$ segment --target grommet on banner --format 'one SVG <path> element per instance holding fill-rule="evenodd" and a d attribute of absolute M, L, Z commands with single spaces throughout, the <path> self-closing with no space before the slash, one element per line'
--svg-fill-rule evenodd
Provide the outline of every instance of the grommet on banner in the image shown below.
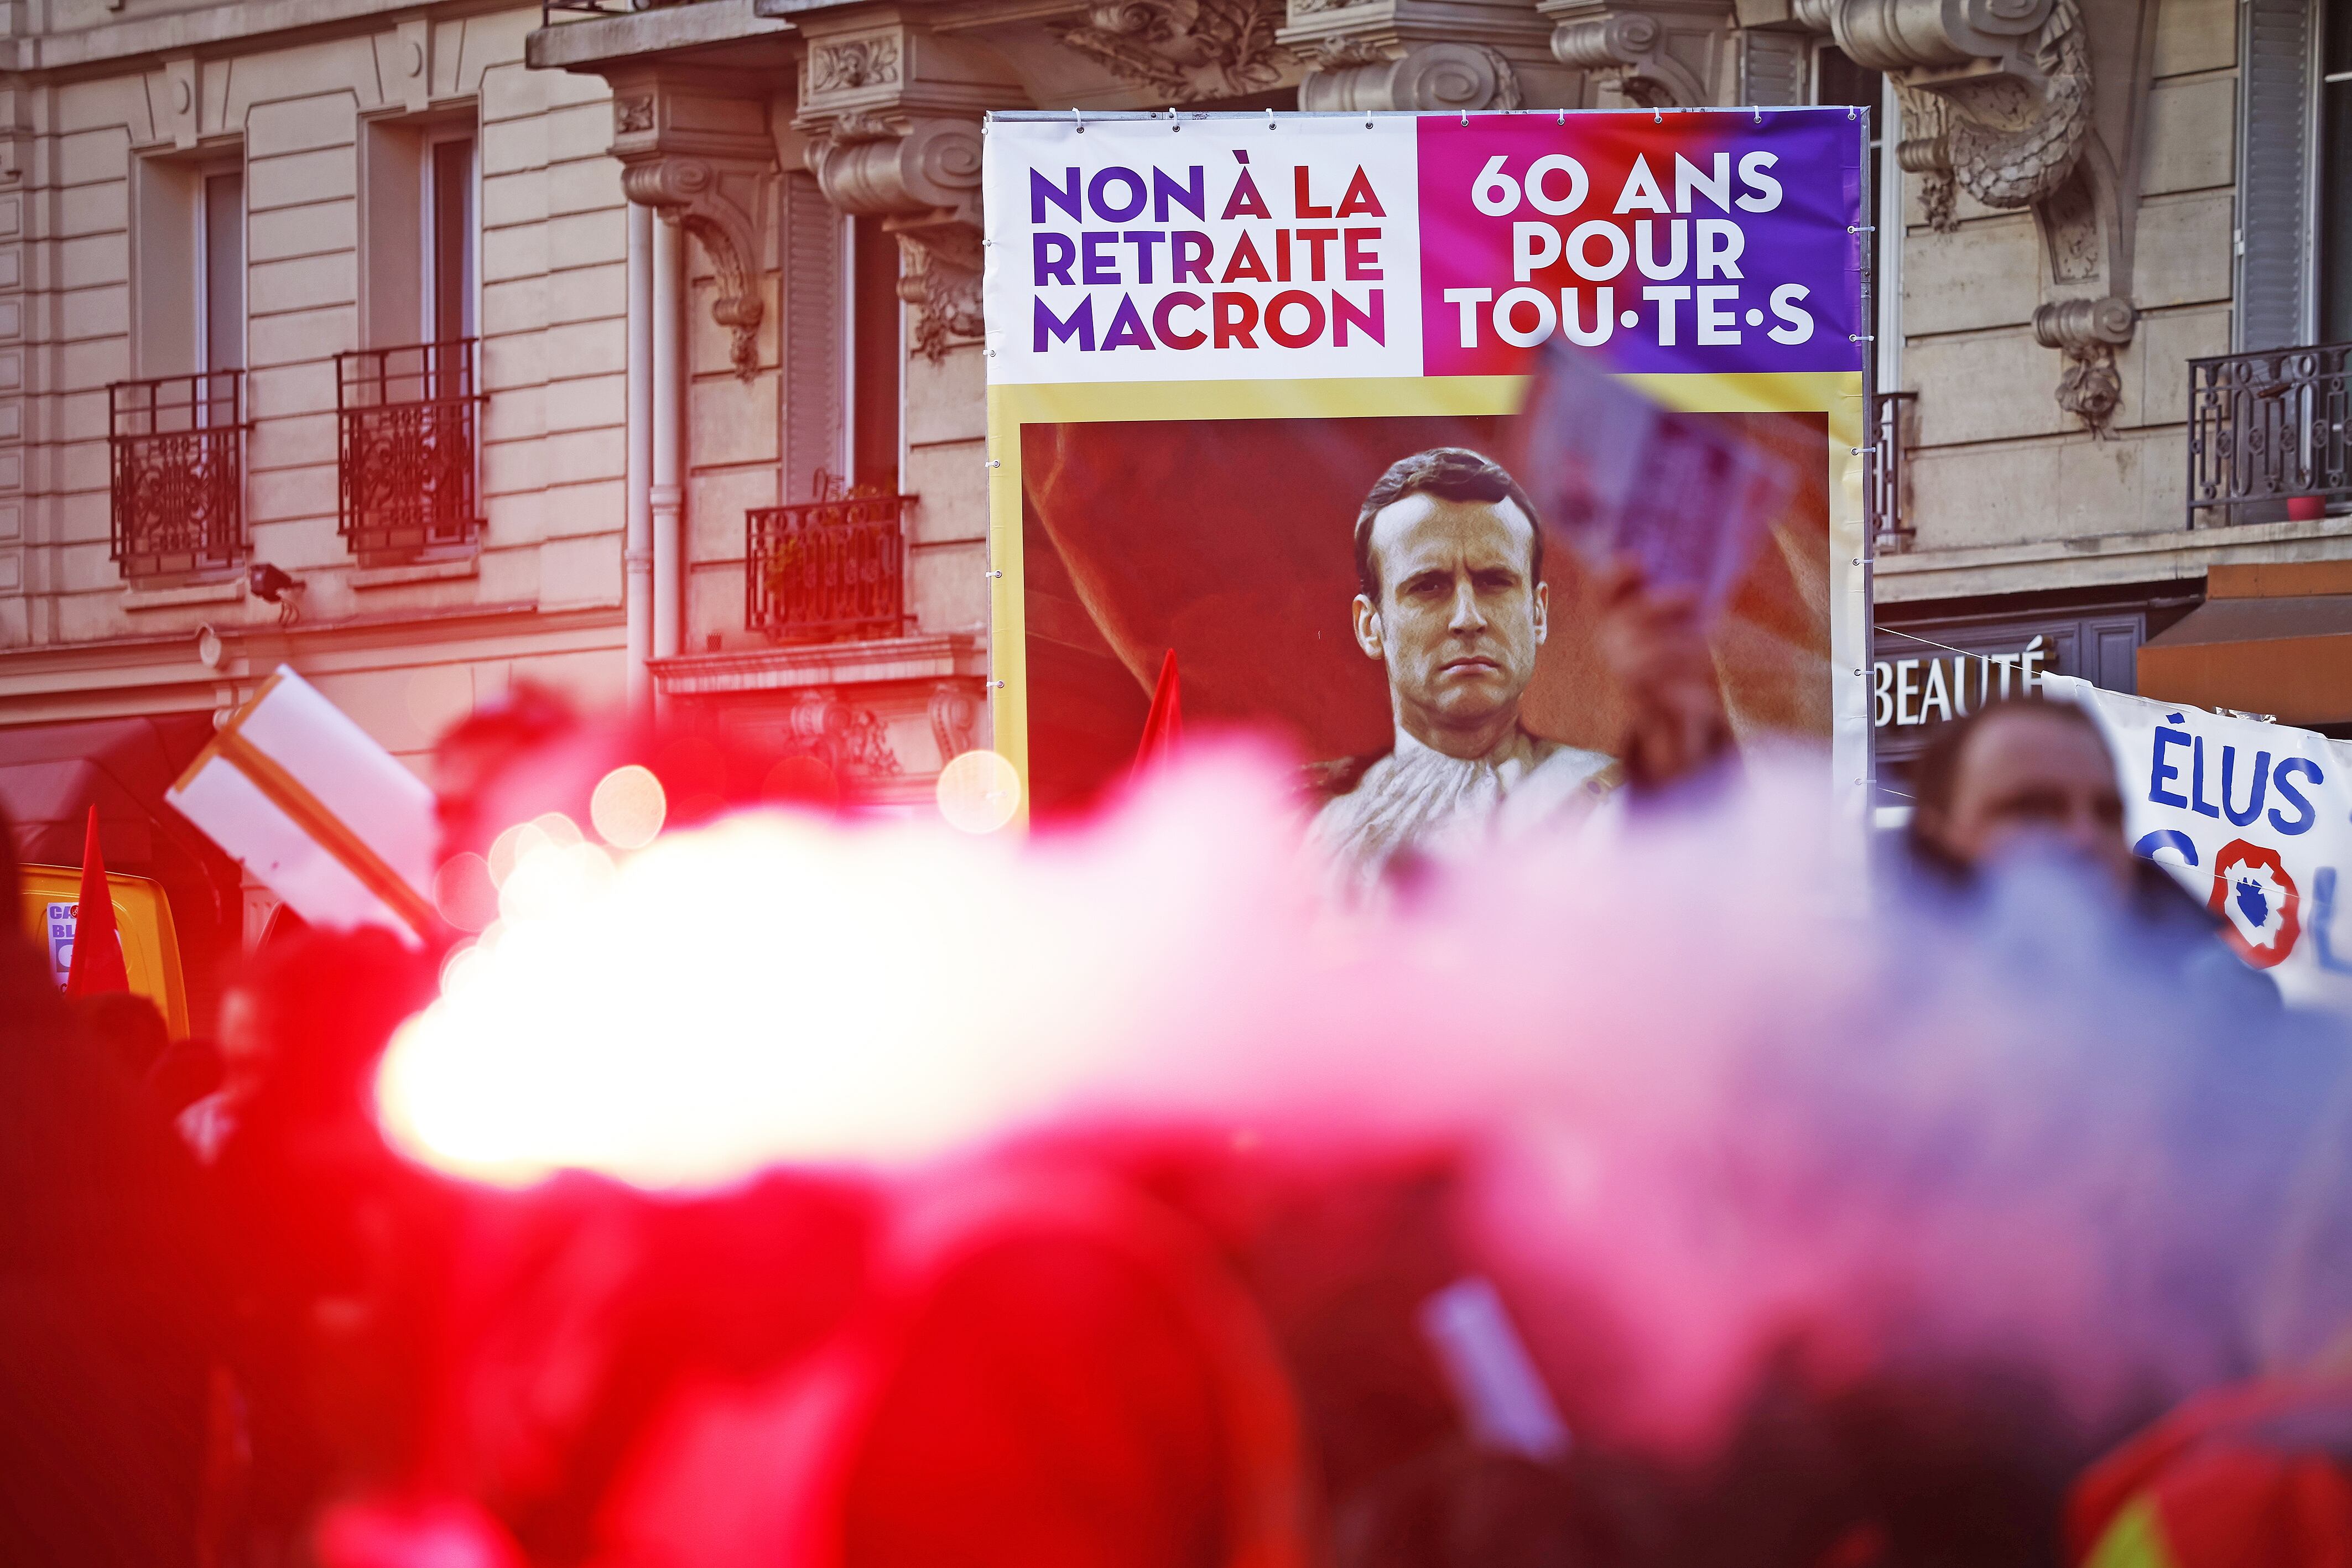
<path fill-rule="evenodd" d="M 1849 109 L 1849 118 L 1850 121 L 1858 119 L 1858 108 L 1850 106 Z"/>
<path fill-rule="evenodd" d="M 1662 110 L 1654 108 L 1654 123 L 1663 124 L 1663 115 Z"/>
<path fill-rule="evenodd" d="M 1266 111 L 1268 116 L 1268 131 L 1276 130 L 1276 111 L 1270 107 Z"/>
<path fill-rule="evenodd" d="M 1003 579 L 1003 573 L 1001 569 L 990 569 L 986 573 L 987 578 L 993 580 Z"/>
<path fill-rule="evenodd" d="M 1764 119 L 1762 110 L 1760 107 L 1754 110 L 1754 123 L 1759 126 L 1763 123 Z"/>
<path fill-rule="evenodd" d="M 1081 111 L 1075 105 L 1072 111 L 1076 126 L 1077 133 L 1083 134 L 1086 129 Z"/>
<path fill-rule="evenodd" d="M 1461 114 L 1461 128 L 1467 128 L 1467 113 L 1465 109 Z"/>
<path fill-rule="evenodd" d="M 1565 120 L 1565 107 L 1559 109 L 1556 122 L 1559 126 L 1564 127 Z"/>
<path fill-rule="evenodd" d="M 988 469 L 995 469 L 1002 466 L 1002 461 L 994 458 L 986 459 L 985 465 Z"/>

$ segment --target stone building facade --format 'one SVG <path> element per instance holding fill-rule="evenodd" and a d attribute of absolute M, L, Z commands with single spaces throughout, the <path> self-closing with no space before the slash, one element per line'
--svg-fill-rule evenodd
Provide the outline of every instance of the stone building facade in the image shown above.
<path fill-rule="evenodd" d="M 13 0 L 0 6 L 0 795 L 72 804 L 57 760 L 126 747 L 117 775 L 161 773 L 278 663 L 298 667 L 401 756 L 519 678 L 820 759 L 872 800 L 919 802 L 946 758 L 986 740 L 987 575 L 978 189 L 982 117 L 998 109 L 1490 110 L 1846 102 L 1875 113 L 1881 736 L 1897 765 L 1930 721 L 1925 664 L 1965 654 L 2129 683 L 2136 648 L 2197 607 L 2209 565 L 2327 559 L 2348 551 L 2342 356 L 2305 348 L 2352 334 L 2352 230 L 2331 158 L 2352 152 L 2352 5 L 2342 0 L 548 0 L 543 9 L 454 0 Z"/>

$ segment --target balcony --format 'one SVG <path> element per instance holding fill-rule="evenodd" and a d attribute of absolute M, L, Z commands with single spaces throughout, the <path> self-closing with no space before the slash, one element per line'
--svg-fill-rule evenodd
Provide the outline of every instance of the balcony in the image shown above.
<path fill-rule="evenodd" d="M 845 489 L 838 479 L 819 474 L 814 502 L 750 510 L 746 525 L 746 625 L 782 644 L 899 635 L 906 626 L 903 517 L 914 497 L 864 488 Z"/>
<path fill-rule="evenodd" d="M 366 561 L 387 562 L 472 547 L 481 528 L 478 470 L 478 340 L 470 339 L 337 354 L 339 429 L 340 529 L 352 553 Z"/>
<path fill-rule="evenodd" d="M 1915 391 L 1875 393 L 1871 403 L 1872 448 L 1867 496 L 1871 510 L 1869 520 L 1875 550 L 1893 554 L 1910 549 L 1914 541 L 1914 530 L 1907 510 L 1907 452 L 1916 440 L 1915 412 L 1918 394 Z"/>
<path fill-rule="evenodd" d="M 2352 507 L 2352 443 L 2347 443 L 2347 359 L 2352 346 L 2339 343 L 2190 360 L 2189 370 L 2188 527 L 2317 518 Z"/>
<path fill-rule="evenodd" d="M 242 563 L 246 549 L 243 509 L 244 371 L 232 370 L 110 384 L 109 388 L 112 557 L 126 580 L 165 578 L 227 570 Z"/>

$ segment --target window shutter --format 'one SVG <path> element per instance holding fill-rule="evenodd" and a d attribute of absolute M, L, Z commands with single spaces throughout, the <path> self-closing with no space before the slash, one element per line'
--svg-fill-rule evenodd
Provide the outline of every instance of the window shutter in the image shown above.
<path fill-rule="evenodd" d="M 843 216 L 824 198 L 815 178 L 794 170 L 782 177 L 782 360 L 784 368 L 782 501 L 787 505 L 808 499 L 813 478 L 819 470 L 846 477 L 844 436 L 845 299 L 843 284 Z"/>
<path fill-rule="evenodd" d="M 2235 323 L 2238 349 L 2251 350 L 2302 344 L 2310 340 L 2311 176 L 2311 78 L 2316 40 L 2312 0 L 2244 0 L 2240 84 L 2239 222 Z"/>

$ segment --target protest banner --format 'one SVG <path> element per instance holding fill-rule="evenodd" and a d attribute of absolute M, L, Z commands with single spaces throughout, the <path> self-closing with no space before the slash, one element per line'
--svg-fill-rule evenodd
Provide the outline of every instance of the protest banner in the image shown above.
<path fill-rule="evenodd" d="M 1127 775 L 1164 654 L 1177 653 L 1189 725 L 1247 725 L 1289 744 L 1327 794 L 1404 744 L 1392 714 L 1401 656 L 1368 640 L 1356 600 L 1383 589 L 1356 535 L 1360 507 L 1392 463 L 1438 448 L 1468 448 L 1508 479 L 1530 464 L 1520 409 L 1539 351 L 1562 337 L 1591 363 L 1724 437 L 1683 450 L 1754 447 L 1791 476 L 1708 633 L 1735 735 L 1795 734 L 1831 756 L 1831 800 L 1861 823 L 1869 734 L 1863 469 L 1865 334 L 1860 227 L 1866 120 L 1843 108 L 1672 113 L 994 115 L 984 152 L 994 737 L 1040 810 L 1076 806 Z M 1626 708 L 1594 649 L 1590 574 L 1557 538 L 1548 557 L 1538 544 L 1528 667 L 1504 673 L 1537 762 L 1570 749 L 1601 781 Z"/>
<path fill-rule="evenodd" d="M 2341 873 L 2352 869 L 2352 747 L 2312 731 L 2102 690 L 2079 678 L 2044 675 L 2041 684 L 2047 695 L 2084 706 L 2096 719 L 2118 766 L 2126 835 L 2136 853 L 2167 866 L 2197 900 L 2221 919 L 2223 938 L 2250 964 L 2271 974 L 2289 1003 L 2352 1008 L 2352 931 L 2336 924 L 2339 899 L 2352 894 Z"/>
<path fill-rule="evenodd" d="M 439 925 L 431 896 L 437 824 L 431 789 L 293 670 L 281 665 L 226 722 L 166 794 L 166 800 L 308 922 L 333 929 L 379 925 L 415 946 Z"/>

